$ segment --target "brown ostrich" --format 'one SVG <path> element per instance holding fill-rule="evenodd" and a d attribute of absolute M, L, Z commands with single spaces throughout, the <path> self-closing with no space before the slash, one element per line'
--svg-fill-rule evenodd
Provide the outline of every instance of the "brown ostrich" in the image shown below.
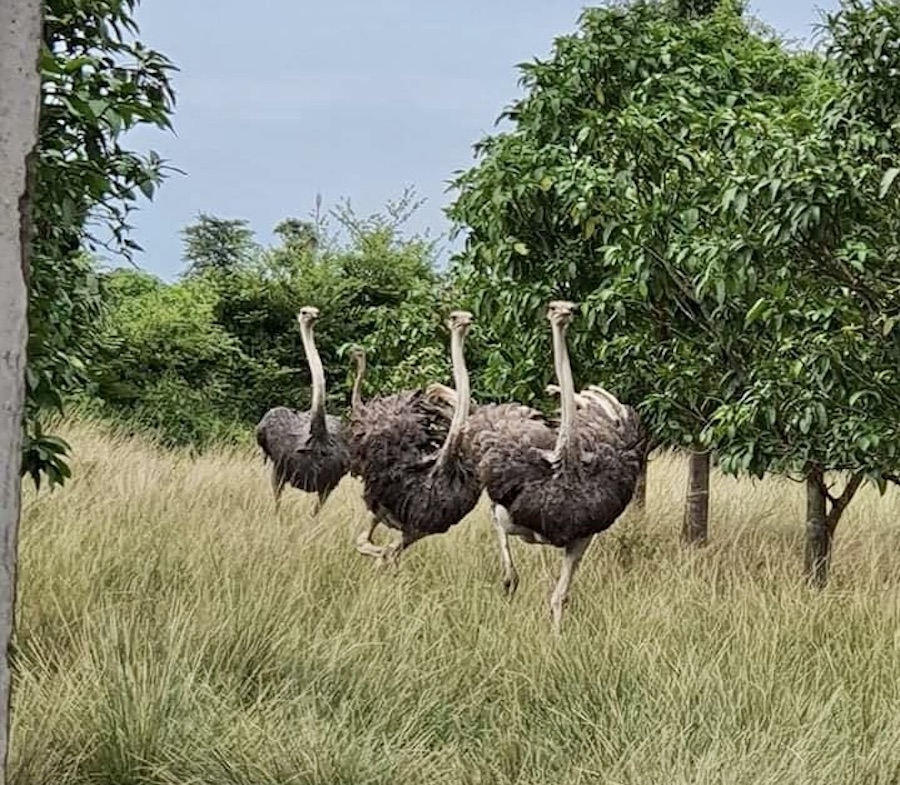
<path fill-rule="evenodd" d="M 422 390 L 405 391 L 359 403 L 353 411 L 347 428 L 351 468 L 364 482 L 364 499 L 371 516 L 370 526 L 357 537 L 357 549 L 363 554 L 394 562 L 407 547 L 424 537 L 445 532 L 475 507 L 481 490 L 462 432 L 469 409 L 469 379 L 463 352 L 464 339 L 473 317 L 464 310 L 450 313 L 451 353 L 455 387 L 454 404 L 449 418 L 446 406 L 432 402 Z M 379 522 L 400 532 L 400 539 L 391 545 L 381 548 L 372 542 L 372 534 Z"/>
<path fill-rule="evenodd" d="M 312 398 L 309 412 L 304 412 L 281 406 L 273 408 L 266 412 L 256 428 L 256 439 L 264 454 L 264 459 L 273 462 L 271 481 L 277 510 L 284 487 L 288 484 L 301 490 L 318 494 L 312 515 L 316 515 L 348 469 L 349 459 L 342 423 L 338 417 L 326 414 L 325 407 L 326 386 L 323 365 L 314 341 L 313 326 L 319 315 L 319 309 L 308 306 L 301 309 L 297 317 L 312 379 Z"/>
<path fill-rule="evenodd" d="M 555 546 L 564 549 L 562 570 L 550 600 L 551 620 L 558 633 L 572 578 L 593 537 L 611 526 L 630 502 L 640 468 L 646 439 L 637 412 L 600 387 L 592 386 L 576 395 L 566 343 L 566 333 L 576 306 L 566 301 L 550 302 L 548 313 L 553 339 L 554 362 L 559 384 L 561 410 L 558 422 L 551 421 L 535 409 L 519 404 L 483 405 L 474 411 L 465 425 L 464 437 L 477 464 L 479 477 L 491 501 L 493 522 L 498 536 L 505 587 L 511 595 L 519 584 L 509 544 L 510 534 L 530 543 Z"/>

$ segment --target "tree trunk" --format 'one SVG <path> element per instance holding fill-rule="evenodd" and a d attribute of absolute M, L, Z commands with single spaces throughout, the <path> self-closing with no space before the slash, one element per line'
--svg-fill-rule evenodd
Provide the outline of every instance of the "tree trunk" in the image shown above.
<path fill-rule="evenodd" d="M 684 514 L 682 529 L 682 542 L 686 545 L 698 547 L 705 545 L 708 539 L 709 497 L 710 453 L 691 452 L 690 456 Z"/>
<path fill-rule="evenodd" d="M 832 550 L 832 544 L 835 531 L 844 511 L 861 485 L 864 476 L 860 473 L 852 476 L 840 497 L 835 498 L 829 495 L 824 476 L 824 472 L 819 466 L 814 466 L 807 470 L 807 502 L 806 525 L 805 570 L 808 581 L 814 588 L 822 588 L 827 584 Z"/>
<path fill-rule="evenodd" d="M 42 9 L 40 0 L 0 0 L 0 653 L 0 785 L 5 785 L 9 735 L 10 689 L 10 649 L 14 618 L 17 534 L 20 510 L 22 425 L 24 403 L 27 326 L 27 277 L 30 230 L 30 167 L 36 142 L 40 93 L 38 60 L 41 37 Z"/>
<path fill-rule="evenodd" d="M 817 467 L 808 470 L 806 483 L 807 489 L 805 568 L 810 584 L 820 589 L 826 585 L 831 552 L 832 535 L 827 524 L 827 499 L 822 470 Z"/>

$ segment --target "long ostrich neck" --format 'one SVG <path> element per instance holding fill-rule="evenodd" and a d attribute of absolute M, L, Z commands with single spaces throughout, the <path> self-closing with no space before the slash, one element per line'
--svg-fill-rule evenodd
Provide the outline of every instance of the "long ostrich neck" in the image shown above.
<path fill-rule="evenodd" d="M 451 422 L 444 444 L 441 449 L 441 456 L 449 455 L 459 442 L 463 427 L 470 411 L 470 383 L 463 350 L 463 329 L 454 329 L 451 333 L 451 359 L 454 379 L 455 397 Z"/>
<path fill-rule="evenodd" d="M 310 410 L 312 430 L 324 431 L 326 423 L 325 400 L 325 379 L 323 366 L 314 340 L 312 326 L 301 322 L 301 338 L 307 358 L 312 380 L 312 393 Z"/>
<path fill-rule="evenodd" d="M 574 384 L 565 336 L 565 328 L 561 325 L 554 322 L 552 326 L 554 359 L 560 388 L 560 398 L 561 410 L 560 423 L 554 453 L 557 459 L 561 457 L 569 442 L 573 424 L 575 408 L 575 393 Z"/>
<path fill-rule="evenodd" d="M 356 358 L 356 373 L 353 384 L 351 396 L 351 407 L 352 411 L 357 411 L 362 405 L 362 400 L 361 391 L 362 383 L 366 370 L 366 359 L 363 354 L 359 354 Z"/>

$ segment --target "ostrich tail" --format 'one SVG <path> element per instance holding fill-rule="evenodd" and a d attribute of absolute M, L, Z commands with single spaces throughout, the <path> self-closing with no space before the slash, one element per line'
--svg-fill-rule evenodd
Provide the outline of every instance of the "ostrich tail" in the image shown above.
<path fill-rule="evenodd" d="M 256 441 L 262 452 L 263 465 L 266 465 L 270 459 L 268 446 L 268 442 L 265 429 L 261 427 L 257 426 L 255 433 Z"/>
<path fill-rule="evenodd" d="M 432 403 L 442 403 L 453 406 L 456 400 L 456 391 L 452 388 L 440 383 L 431 383 L 425 387 L 425 396 L 428 401 Z"/>

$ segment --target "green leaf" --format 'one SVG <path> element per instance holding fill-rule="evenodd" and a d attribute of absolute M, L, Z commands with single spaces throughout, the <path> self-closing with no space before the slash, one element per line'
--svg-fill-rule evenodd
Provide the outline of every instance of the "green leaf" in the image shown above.
<path fill-rule="evenodd" d="M 767 302 L 765 298 L 759 298 L 747 312 L 745 318 L 745 326 L 750 326 L 755 322 L 765 313 Z"/>

